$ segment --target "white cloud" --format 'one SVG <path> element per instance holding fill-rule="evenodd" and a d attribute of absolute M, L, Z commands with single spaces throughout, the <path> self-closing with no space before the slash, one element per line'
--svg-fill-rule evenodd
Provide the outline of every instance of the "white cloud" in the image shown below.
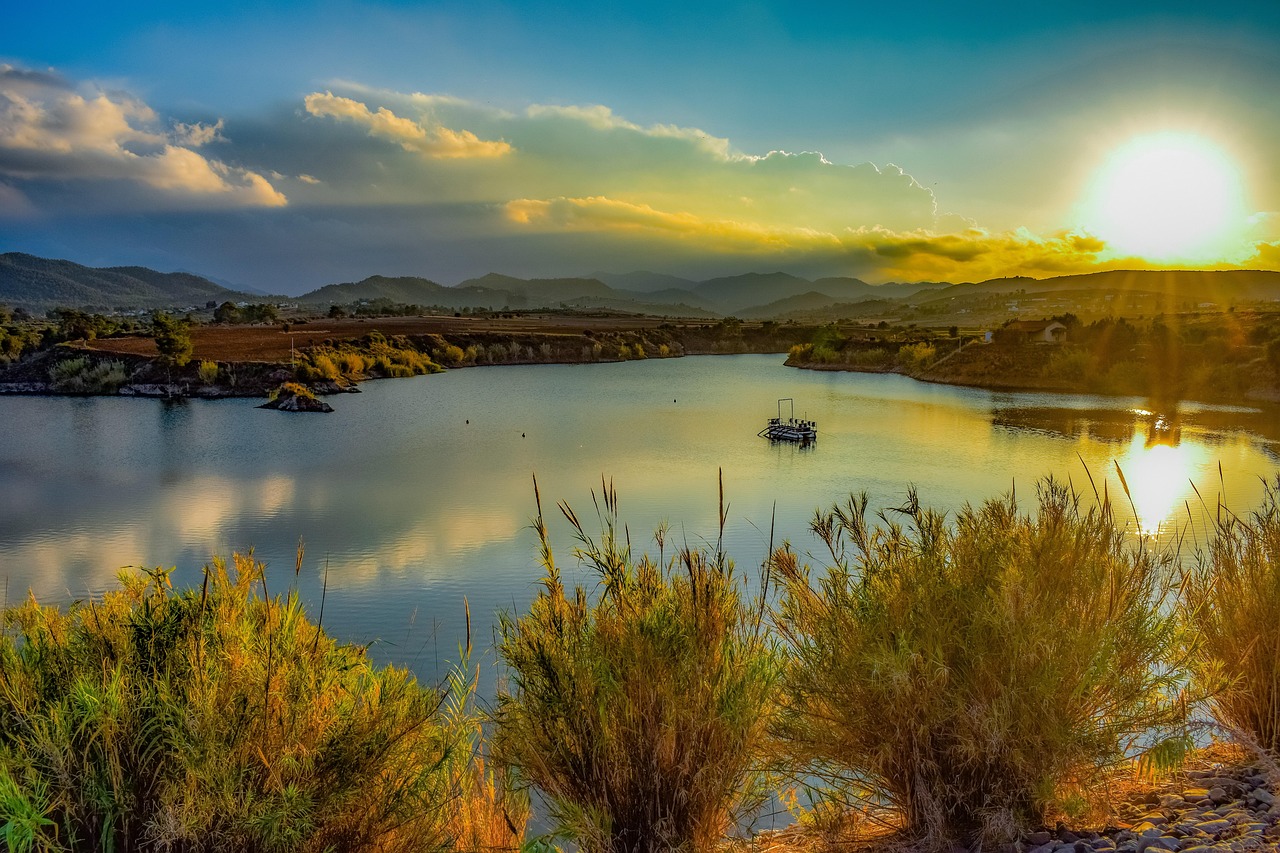
<path fill-rule="evenodd" d="M 17 181 L 44 179 L 79 181 L 123 180 L 154 191 L 151 201 L 160 206 L 282 206 L 287 200 L 259 173 L 197 154 L 193 148 L 222 139 L 223 121 L 210 124 L 175 122 L 171 131 L 164 131 L 154 110 L 138 99 L 122 93 L 103 91 L 92 86 L 76 87 L 55 76 L 0 65 L 0 174 Z"/>
<path fill-rule="evenodd" d="M 304 98 L 305 109 L 313 116 L 334 118 L 351 121 L 364 127 L 370 136 L 398 143 L 405 151 L 414 152 L 433 158 L 494 158 L 511 153 L 513 147 L 504 141 L 482 140 L 468 130 L 454 130 L 439 124 L 427 126 L 397 115 L 383 106 L 372 112 L 363 102 L 326 92 L 309 94 Z"/>

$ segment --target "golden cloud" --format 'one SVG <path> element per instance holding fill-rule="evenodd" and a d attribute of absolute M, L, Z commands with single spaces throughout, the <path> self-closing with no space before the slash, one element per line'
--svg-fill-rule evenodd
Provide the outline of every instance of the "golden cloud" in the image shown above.
<path fill-rule="evenodd" d="M 926 230 L 896 231 L 880 227 L 851 228 L 833 232 L 804 228 L 776 227 L 741 221 L 704 218 L 691 213 L 665 211 L 643 204 L 597 196 L 584 198 L 518 199 L 502 207 L 507 220 L 520 226 L 548 231 L 575 231 L 640 235 L 695 243 L 705 251 L 795 257 L 824 257 L 873 272 L 884 278 L 919 279 L 978 279 L 1004 275 L 1058 275 L 1107 269 L 1150 268 L 1150 263 L 1134 258 L 1099 260 L 1107 244 L 1093 235 L 1074 232 L 1037 235 L 1024 229 L 996 234 L 973 226 L 950 233 L 937 233 Z"/>
<path fill-rule="evenodd" d="M 351 121 L 366 128 L 369 135 L 399 144 L 404 150 L 435 158 L 491 158 L 505 156 L 513 151 L 512 146 L 504 141 L 483 140 L 468 130 L 455 130 L 439 125 L 425 127 L 417 122 L 397 115 L 385 107 L 372 111 L 363 102 L 326 92 L 308 94 L 304 100 L 305 108 L 311 115 Z"/>
<path fill-rule="evenodd" d="M 126 95 L 97 91 L 82 94 L 55 77 L 25 74 L 9 66 L 0 66 L 0 172 L 20 180 L 38 178 L 94 180 L 121 179 L 162 191 L 168 199 L 180 197 L 203 204 L 218 203 L 245 206 L 282 206 L 288 201 L 259 173 L 204 157 L 192 148 L 221 139 L 222 120 L 212 125 L 176 123 L 171 133 L 154 128 L 159 119 L 148 105 Z"/>

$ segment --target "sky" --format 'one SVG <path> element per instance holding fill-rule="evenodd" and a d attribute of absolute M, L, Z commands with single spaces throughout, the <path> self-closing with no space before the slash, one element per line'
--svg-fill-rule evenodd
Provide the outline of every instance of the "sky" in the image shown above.
<path fill-rule="evenodd" d="M 0 249 L 68 259 L 92 266 L 137 265 L 196 272 L 227 284 L 287 294 L 373 275 L 419 275 L 448 285 L 489 271 L 534 278 L 646 270 L 692 278 L 781 270 L 804 276 L 847 275 L 870 281 L 970 281 L 1005 275 L 1048 276 L 1112 268 L 1280 268 L 1280 3 L 867 3 L 359 2 L 76 3 L 52 1 L 7 7 L 0 33 Z"/>

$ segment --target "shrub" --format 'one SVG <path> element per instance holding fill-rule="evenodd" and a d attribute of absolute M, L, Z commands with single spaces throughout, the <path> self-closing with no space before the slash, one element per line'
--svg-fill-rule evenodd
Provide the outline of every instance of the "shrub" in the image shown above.
<path fill-rule="evenodd" d="M 662 530 L 658 532 L 659 559 L 632 558 L 629 546 L 618 540 L 617 496 L 606 486 L 600 543 L 589 538 L 569 506 L 560 505 L 582 544 L 576 553 L 599 576 L 599 595 L 592 601 L 581 585 L 567 594 L 551 552 L 540 508 L 535 524 L 542 540 L 543 585 L 526 616 L 501 618 L 499 652 L 510 673 L 510 687 L 499 694 L 496 711 L 495 754 L 546 795 L 558 835 L 574 839 L 587 852 L 711 851 L 730 824 L 735 809 L 752 803 L 759 786 L 754 762 L 765 731 L 776 666 L 771 644 L 760 632 L 760 611 L 747 604 L 741 582 L 725 557 L 685 549 L 664 565 Z"/>
<path fill-rule="evenodd" d="M 210 385 L 216 382 L 220 372 L 218 364 L 214 361 L 204 360 L 199 363 L 197 371 L 199 379 L 205 384 Z"/>
<path fill-rule="evenodd" d="M 1043 369 L 1043 375 L 1047 378 L 1071 381 L 1082 381 L 1092 374 L 1094 360 L 1091 354 L 1085 350 L 1069 347 L 1061 347 L 1051 354 Z"/>
<path fill-rule="evenodd" d="M 888 350 L 878 347 L 867 349 L 848 349 L 845 354 L 845 362 L 851 365 L 861 367 L 881 367 L 889 365 L 893 359 Z"/>
<path fill-rule="evenodd" d="M 1220 509 L 1214 534 L 1189 577 L 1182 605 L 1188 622 L 1198 636 L 1199 646 L 1193 658 L 1196 681 L 1209 696 L 1217 720 L 1268 750 L 1280 750 L 1280 505 L 1280 479 L 1266 485 L 1261 508 L 1245 518 Z"/>
<path fill-rule="evenodd" d="M 898 352 L 898 360 L 906 372 L 913 373 L 924 369 L 933 363 L 936 358 L 936 348 L 930 343 L 920 343 L 903 345 Z"/>
<path fill-rule="evenodd" d="M 446 345 L 440 352 L 439 358 L 445 364 L 449 366 L 457 366 L 463 363 L 467 358 L 467 354 L 459 347 L 455 345 Z"/>
<path fill-rule="evenodd" d="M 60 361 L 50 368 L 50 383 L 54 390 L 60 393 L 75 394 L 115 394 L 128 378 L 124 365 L 118 361 L 103 361 L 93 362 L 87 357 L 79 357 Z"/>
<path fill-rule="evenodd" d="M 315 352 L 310 355 L 310 361 L 314 374 L 323 380 L 337 380 L 343 374 L 331 354 L 324 352 Z"/>
<path fill-rule="evenodd" d="M 905 508 L 906 528 L 880 514 L 880 526 L 869 525 L 865 495 L 816 518 L 811 526 L 829 549 L 834 563 L 815 584 L 790 550 L 779 550 L 774 559 L 785 589 L 776 622 L 793 655 L 784 683 L 779 732 L 796 762 L 857 778 L 867 787 L 878 787 L 904 813 L 907 828 L 931 847 L 1009 840 L 1020 830 L 1040 824 L 1055 797 L 1124 758 L 1153 737 L 1160 747 L 1149 754 L 1165 762 L 1186 746 L 1176 694 L 1180 671 L 1169 661 L 1178 644 L 1176 621 L 1169 612 L 1172 559 L 1141 548 L 1125 549 L 1108 503 L 1083 511 L 1078 496 L 1051 479 L 1038 484 L 1038 514 L 1021 516 L 1012 497 L 964 507 L 950 526 L 938 512 L 920 508 L 913 491 Z"/>
<path fill-rule="evenodd" d="M 457 678 L 443 692 L 421 686 L 404 670 L 372 667 L 363 647 L 337 644 L 305 616 L 296 594 L 267 598 L 263 564 L 237 555 L 230 570 L 220 560 L 207 567 L 202 591 L 173 592 L 167 570 L 121 575 L 122 590 L 108 593 L 100 603 L 76 603 L 64 611 L 40 606 L 34 599 L 5 613 L 12 630 L 0 638 L 0 807 L 10 828 L 17 816 L 24 848 L 47 850 L 272 850 L 416 851 L 444 849 L 467 814 L 487 808 L 485 803 L 462 805 L 464 793 L 478 793 L 470 760 L 476 721 L 467 713 L 469 686 Z"/>

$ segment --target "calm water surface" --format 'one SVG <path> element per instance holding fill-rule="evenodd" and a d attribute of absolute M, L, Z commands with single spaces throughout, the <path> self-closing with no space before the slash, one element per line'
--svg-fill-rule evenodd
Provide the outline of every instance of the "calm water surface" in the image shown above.
<path fill-rule="evenodd" d="M 410 664 L 423 678 L 436 678 L 463 638 L 463 596 L 469 599 L 478 647 L 485 647 L 496 610 L 524 608 L 538 579 L 532 475 L 538 478 L 562 566 L 573 568 L 569 527 L 550 505 L 566 499 L 584 519 L 594 518 L 590 491 L 611 478 L 637 548 L 661 520 L 669 520 L 675 543 L 703 544 L 716 536 L 717 470 L 722 468 L 729 513 L 724 546 L 743 568 L 757 565 L 766 551 L 776 506 L 776 539 L 813 549 L 806 525 L 815 509 L 865 489 L 874 507 L 898 505 L 913 483 L 927 504 L 950 509 L 1013 489 L 1030 499 L 1036 479 L 1051 472 L 1088 490 L 1087 466 L 1098 486 L 1120 495 L 1116 464 L 1124 471 L 1137 513 L 1122 512 L 1131 529 L 1166 541 L 1191 519 L 1193 537 L 1202 535 L 1204 511 L 1192 483 L 1211 509 L 1220 494 L 1238 511 L 1255 507 L 1280 458 L 1280 410 L 1183 405 L 1179 412 L 1149 412 L 1141 399 L 996 393 L 923 384 L 899 376 L 799 371 L 781 366 L 782 356 L 746 355 L 598 365 L 489 367 L 362 385 L 364 393 L 335 399 L 336 414 L 321 417 L 264 412 L 246 400 L 170 402 L 119 399 L 0 398 L 0 580 L 10 601 L 31 589 L 42 599 L 64 602 L 108 589 L 122 566 L 177 566 L 176 580 L 198 584 L 199 569 L 213 555 L 251 548 L 267 562 L 275 590 L 293 582 L 294 553 L 300 539 L 307 548 L 299 589 L 315 610 L 326 565 L 330 577 L 324 624 L 344 639 L 371 643 L 379 658 Z M 755 437 L 780 397 L 788 397 L 821 428 L 818 445 L 808 451 Z"/>

